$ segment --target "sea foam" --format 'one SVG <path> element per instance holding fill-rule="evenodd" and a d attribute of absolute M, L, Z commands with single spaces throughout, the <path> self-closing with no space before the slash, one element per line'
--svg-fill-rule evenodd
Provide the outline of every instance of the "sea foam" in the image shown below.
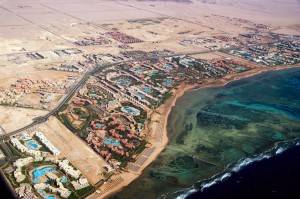
<path fill-rule="evenodd" d="M 250 158 L 243 158 L 236 162 L 236 163 L 228 165 L 226 169 L 226 170 L 221 173 L 215 175 L 211 178 L 206 180 L 199 181 L 201 191 L 202 191 L 217 184 L 222 182 L 232 176 L 232 172 L 239 172 L 239 171 L 255 162 L 258 162 L 272 157 L 280 154 L 286 150 L 295 146 L 299 146 L 300 144 L 300 138 L 297 138 L 293 140 L 288 142 L 277 143 L 272 149 L 268 150 L 263 153 L 259 155 L 254 156 Z M 198 190 L 193 187 L 185 191 L 175 198 L 178 199 L 184 199 L 186 198 L 197 191 Z"/>
<path fill-rule="evenodd" d="M 176 197 L 176 199 L 184 199 L 188 197 L 190 195 L 196 192 L 197 192 L 197 190 L 193 188 L 191 189 L 189 189 L 183 192 L 183 193 Z"/>

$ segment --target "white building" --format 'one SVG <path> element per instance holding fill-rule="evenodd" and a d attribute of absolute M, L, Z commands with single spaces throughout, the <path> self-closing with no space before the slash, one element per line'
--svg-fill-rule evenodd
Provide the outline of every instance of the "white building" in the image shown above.
<path fill-rule="evenodd" d="M 60 151 L 55 147 L 53 145 L 41 132 L 35 132 L 35 134 L 39 139 L 53 155 L 60 155 Z"/>
<path fill-rule="evenodd" d="M 38 197 L 32 192 L 32 188 L 30 184 L 26 183 L 22 183 L 21 185 L 20 183 L 20 187 L 16 188 L 16 193 L 18 194 L 19 198 L 24 199 L 30 198 L 31 199 L 38 199 Z"/>
<path fill-rule="evenodd" d="M 87 179 L 88 178 L 81 177 L 83 178 L 81 178 L 77 181 L 73 181 L 71 182 L 73 186 L 75 189 L 76 190 L 78 190 L 89 186 L 90 185 Z"/>
<path fill-rule="evenodd" d="M 15 173 L 13 173 L 15 178 L 17 182 L 22 182 L 26 177 L 26 176 L 22 174 L 21 169 L 22 168 L 18 168 L 13 172 Z"/>
<path fill-rule="evenodd" d="M 58 164 L 60 168 L 61 169 L 68 175 L 76 179 L 78 179 L 81 174 L 82 173 L 78 170 L 76 170 L 71 166 L 69 165 L 69 161 L 66 159 L 62 161 L 58 163 Z"/>
<path fill-rule="evenodd" d="M 29 155 L 36 156 L 41 156 L 41 152 L 37 150 L 31 149 L 25 146 L 16 138 L 11 138 L 10 141 L 13 145 L 15 147 L 20 151 L 23 153 L 25 153 Z"/>

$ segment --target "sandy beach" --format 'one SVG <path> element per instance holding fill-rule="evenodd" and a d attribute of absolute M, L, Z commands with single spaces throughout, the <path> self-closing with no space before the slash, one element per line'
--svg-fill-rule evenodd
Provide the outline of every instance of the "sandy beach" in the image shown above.
<path fill-rule="evenodd" d="M 175 106 L 177 99 L 184 95 L 187 92 L 197 89 L 223 86 L 231 82 L 244 78 L 250 77 L 267 71 L 287 69 L 289 68 L 300 67 L 300 65 L 294 65 L 290 66 L 279 66 L 271 68 L 269 67 L 263 67 L 254 69 L 246 72 L 235 74 L 229 74 L 219 79 L 208 79 L 198 84 L 191 85 L 181 84 L 175 89 L 173 91 L 173 96 L 170 98 L 163 104 L 153 111 L 150 115 L 149 122 L 147 127 L 149 135 L 151 135 L 148 142 L 152 144 L 150 148 L 154 148 L 153 152 L 152 152 L 144 162 L 138 166 L 138 170 L 134 171 L 128 169 L 128 172 L 123 172 L 115 175 L 105 184 L 98 189 L 101 193 L 95 193 L 87 197 L 90 199 L 95 198 L 99 199 L 102 198 L 106 198 L 121 190 L 132 182 L 139 177 L 144 169 L 156 159 L 159 154 L 163 151 L 168 143 L 167 128 L 167 124 L 168 118 L 173 106 Z M 130 169 L 130 166 L 126 167 Z M 139 158 L 137 158 L 137 162 Z M 140 153 L 143 154 L 144 152 Z"/>
<path fill-rule="evenodd" d="M 123 172 L 119 174 L 113 176 L 110 181 L 109 181 L 98 189 L 101 193 L 99 194 L 95 193 L 88 197 L 89 199 L 94 198 L 100 199 L 101 198 L 106 198 L 119 191 L 124 187 L 128 185 L 140 176 L 143 170 L 156 159 L 159 154 L 164 150 L 168 142 L 167 131 L 167 123 L 168 117 L 170 113 L 178 98 L 182 96 L 187 91 L 196 87 L 193 85 L 188 85 L 182 84 L 178 86 L 178 88 L 173 90 L 173 96 L 170 98 L 163 104 L 153 111 L 150 115 L 150 120 L 146 129 L 149 129 L 149 135 L 151 135 L 149 142 L 154 149 L 147 159 L 140 167 L 137 171 Z"/>

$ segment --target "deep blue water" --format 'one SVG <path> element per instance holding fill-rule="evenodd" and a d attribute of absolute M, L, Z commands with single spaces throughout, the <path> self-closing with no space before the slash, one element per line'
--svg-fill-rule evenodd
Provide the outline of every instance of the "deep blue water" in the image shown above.
<path fill-rule="evenodd" d="M 202 191 L 198 191 L 185 198 L 190 199 L 210 199 L 214 198 L 247 199 L 259 198 L 276 199 L 288 199 L 299 198 L 300 190 L 300 145 L 288 149 L 280 154 L 254 163 L 248 166 L 236 173 L 234 173 L 228 178 L 222 182 L 214 185 Z"/>

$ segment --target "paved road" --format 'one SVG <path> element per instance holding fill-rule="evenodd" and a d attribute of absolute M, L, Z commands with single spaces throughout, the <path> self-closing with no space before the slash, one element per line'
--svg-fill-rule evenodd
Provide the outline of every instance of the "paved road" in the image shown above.
<path fill-rule="evenodd" d="M 62 106 L 70 100 L 78 89 L 90 76 L 91 75 L 97 72 L 114 65 L 119 63 L 110 63 L 112 64 L 107 64 L 100 66 L 97 67 L 91 71 L 85 73 L 81 80 L 74 85 L 69 92 L 63 99 L 59 104 L 58 106 L 48 113 L 46 115 L 35 118 L 34 117 L 34 121 L 30 124 L 12 132 L 5 134 L 8 135 L 13 135 L 17 134 L 34 126 L 38 124 L 40 124 L 46 122 L 50 116 L 54 114 L 62 108 Z"/>
<path fill-rule="evenodd" d="M 81 80 L 74 85 L 69 92 L 59 104 L 58 106 L 44 116 L 42 116 L 35 118 L 34 119 L 32 123 L 19 129 L 12 132 L 5 134 L 9 136 L 17 134 L 34 126 L 38 124 L 40 124 L 46 122 L 50 116 L 54 114 L 60 110 L 64 104 L 68 102 L 83 83 L 92 75 L 100 71 L 112 66 L 132 61 L 142 61 L 150 59 L 154 59 L 172 57 L 177 56 L 190 55 L 218 51 L 220 50 L 207 50 L 205 51 L 199 51 L 187 53 L 183 53 L 168 55 L 161 56 L 145 57 L 133 60 L 126 60 L 118 62 L 106 64 L 99 66 L 98 66 L 92 70 L 85 73 Z M 4 136 L 2 135 L 0 137 L 1 138 Z M 230 49 L 234 49 L 236 48 L 232 48 Z"/>
<path fill-rule="evenodd" d="M 3 140 L 4 139 L 0 139 L 0 144 L 2 149 L 3 148 L 7 154 L 6 153 L 8 160 L 9 161 L 14 161 L 15 159 L 15 157 L 8 146 L 7 146 Z M 4 134 L 5 135 L 6 135 L 5 131 L 0 125 L 0 129 Z"/>

